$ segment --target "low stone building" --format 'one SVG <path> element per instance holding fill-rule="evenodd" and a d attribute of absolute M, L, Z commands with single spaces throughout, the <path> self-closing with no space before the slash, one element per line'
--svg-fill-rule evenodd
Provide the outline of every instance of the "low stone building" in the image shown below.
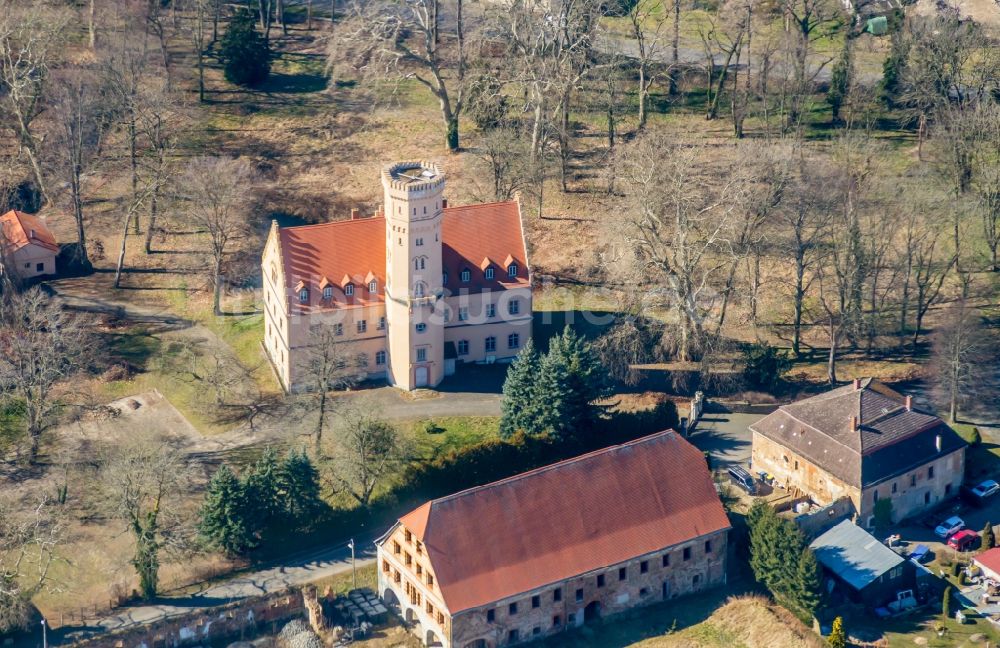
<path fill-rule="evenodd" d="M 59 247 L 54 236 L 41 217 L 12 210 L 0 216 L 0 272 L 4 271 L 9 272 L 22 281 L 42 276 L 56 274 L 56 257 L 59 252 Z"/>
<path fill-rule="evenodd" d="M 377 542 L 379 593 L 390 608 L 396 610 L 427 645 L 462 648 L 494 648 L 555 634 L 603 616 L 726 583 L 727 536 L 730 526 L 702 453 L 676 433 L 669 430 L 428 502 L 403 517 Z"/>
<path fill-rule="evenodd" d="M 902 395 L 874 379 L 860 379 L 825 393 L 784 406 L 752 425 L 752 470 L 770 473 L 778 485 L 807 494 L 816 504 L 827 505 L 844 496 L 852 500 L 859 523 L 872 528 L 876 503 L 882 498 L 891 501 L 891 520 L 898 521 L 910 517 L 958 495 L 964 476 L 966 442 L 938 416 L 913 409 L 911 397 Z"/>

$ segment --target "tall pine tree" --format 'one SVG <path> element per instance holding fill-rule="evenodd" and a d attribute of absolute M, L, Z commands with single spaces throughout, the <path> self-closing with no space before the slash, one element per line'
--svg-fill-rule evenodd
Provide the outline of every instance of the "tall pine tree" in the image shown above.
<path fill-rule="evenodd" d="M 320 496 L 320 485 L 319 474 L 303 448 L 298 451 L 291 450 L 281 465 L 279 475 L 279 487 L 284 505 L 283 512 L 288 521 L 297 529 L 308 527 L 326 506 Z"/>
<path fill-rule="evenodd" d="M 274 528 L 283 515 L 284 505 L 281 495 L 281 472 L 276 453 L 273 449 L 268 448 L 246 474 L 244 480 L 244 487 L 255 528 L 262 533 Z"/>
<path fill-rule="evenodd" d="M 248 515 L 249 511 L 243 485 L 229 467 L 223 464 L 215 473 L 209 483 L 199 517 L 198 531 L 203 538 L 229 555 L 241 555 L 257 546 Z"/>
<path fill-rule="evenodd" d="M 536 414 L 538 406 L 537 393 L 537 382 L 539 378 L 541 359 L 530 338 L 508 369 L 503 388 L 503 399 L 501 405 L 501 415 L 500 432 L 501 438 L 507 439 L 519 431 L 530 433 L 534 432 L 536 424 Z"/>
<path fill-rule="evenodd" d="M 577 334 L 567 325 L 561 335 L 552 339 L 548 355 L 553 358 L 554 363 L 564 368 L 566 375 L 566 398 L 561 415 L 574 427 L 589 427 L 598 422 L 605 410 L 594 402 L 611 395 L 611 384 L 607 377 L 607 372 L 589 343 L 581 336 Z"/>

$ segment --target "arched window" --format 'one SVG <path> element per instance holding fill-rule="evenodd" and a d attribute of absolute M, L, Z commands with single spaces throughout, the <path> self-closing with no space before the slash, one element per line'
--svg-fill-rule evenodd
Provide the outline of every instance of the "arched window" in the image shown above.
<path fill-rule="evenodd" d="M 323 298 L 327 300 L 331 299 L 333 294 L 333 290 L 332 286 L 325 286 L 323 289 Z"/>
<path fill-rule="evenodd" d="M 377 280 L 373 280 L 369 282 L 368 287 L 368 291 L 373 294 L 377 292 Z"/>
<path fill-rule="evenodd" d="M 350 284 L 350 283 L 345 286 L 344 291 L 345 295 L 348 296 L 353 296 L 354 294 L 354 288 L 353 284 Z"/>
<path fill-rule="evenodd" d="M 417 282 L 414 287 L 414 297 L 424 297 L 426 292 L 426 285 L 422 282 Z"/>
<path fill-rule="evenodd" d="M 516 263 L 513 263 L 508 266 L 507 270 L 508 272 L 508 276 L 512 278 L 516 277 L 518 274 L 518 267 Z"/>
<path fill-rule="evenodd" d="M 425 269 L 426 265 L 426 257 L 418 257 L 414 259 L 414 266 L 415 270 L 421 270 Z"/>

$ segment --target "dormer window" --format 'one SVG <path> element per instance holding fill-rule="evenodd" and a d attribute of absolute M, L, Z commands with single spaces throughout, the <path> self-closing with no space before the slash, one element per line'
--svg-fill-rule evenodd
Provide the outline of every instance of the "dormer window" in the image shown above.
<path fill-rule="evenodd" d="M 353 296 L 354 294 L 354 288 L 353 284 L 348 283 L 344 288 L 344 292 L 346 296 Z"/>
<path fill-rule="evenodd" d="M 302 288 L 299 292 L 299 301 L 302 303 L 307 303 L 309 299 L 309 290 L 306 288 Z"/>
<path fill-rule="evenodd" d="M 471 274 L 470 270 L 466 269 L 461 272 L 461 281 L 464 282 L 469 282 L 471 279 Z"/>
<path fill-rule="evenodd" d="M 517 277 L 518 273 L 518 267 L 516 263 L 511 263 L 507 268 L 508 275 L 511 279 Z"/>
<path fill-rule="evenodd" d="M 494 268 L 490 267 L 485 270 L 485 279 L 490 280 L 494 279 Z"/>
<path fill-rule="evenodd" d="M 333 294 L 333 290 L 332 286 L 327 286 L 323 288 L 323 299 L 328 300 L 332 298 Z"/>
<path fill-rule="evenodd" d="M 373 280 L 369 282 L 368 287 L 368 291 L 373 294 L 377 292 L 377 281 Z"/>
<path fill-rule="evenodd" d="M 448 273 L 446 272 L 445 271 L 442 275 L 442 284 L 447 284 L 448 282 Z"/>

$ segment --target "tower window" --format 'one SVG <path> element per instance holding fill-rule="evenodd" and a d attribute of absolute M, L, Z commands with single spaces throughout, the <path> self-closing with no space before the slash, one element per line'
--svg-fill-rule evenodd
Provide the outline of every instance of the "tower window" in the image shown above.
<path fill-rule="evenodd" d="M 423 246 L 424 242 L 422 237 L 419 237 L 415 239 L 415 246 Z"/>
<path fill-rule="evenodd" d="M 427 325 L 424 323 L 418 323 L 415 328 L 418 333 L 422 333 L 426 331 Z"/>
<path fill-rule="evenodd" d="M 414 293 L 415 297 L 424 297 L 426 290 L 426 285 L 422 282 L 417 282 L 414 287 Z"/>
<path fill-rule="evenodd" d="M 354 294 L 354 288 L 353 284 L 350 284 L 350 283 L 345 286 L 344 291 L 345 295 L 348 296 L 353 296 Z"/>
<path fill-rule="evenodd" d="M 416 354 L 417 362 L 426 362 L 426 348 L 418 348 Z"/>
<path fill-rule="evenodd" d="M 442 275 L 442 284 L 447 284 L 448 282 L 448 273 L 446 272 L 445 271 Z"/>
<path fill-rule="evenodd" d="M 486 279 L 491 280 L 494 278 L 494 268 L 490 267 L 486 269 L 484 274 Z"/>
<path fill-rule="evenodd" d="M 469 282 L 471 278 L 471 273 L 468 269 L 461 271 L 461 281 L 464 282 Z"/>
<path fill-rule="evenodd" d="M 508 272 L 508 276 L 512 278 L 516 277 L 518 274 L 518 267 L 516 263 L 513 263 L 508 266 L 507 270 Z"/>

